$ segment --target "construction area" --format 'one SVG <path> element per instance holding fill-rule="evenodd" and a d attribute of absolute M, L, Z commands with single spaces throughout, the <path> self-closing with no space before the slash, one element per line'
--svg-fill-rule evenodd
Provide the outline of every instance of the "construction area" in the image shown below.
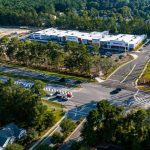
<path fill-rule="evenodd" d="M 0 28 L 0 38 L 1 38 L 5 36 L 17 36 L 15 35 L 21 36 L 25 35 L 31 32 L 29 29 L 21 28 Z"/>

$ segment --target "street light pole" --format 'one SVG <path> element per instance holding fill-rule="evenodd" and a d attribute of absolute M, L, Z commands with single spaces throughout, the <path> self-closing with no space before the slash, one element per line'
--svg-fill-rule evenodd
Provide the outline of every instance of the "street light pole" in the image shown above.
<path fill-rule="evenodd" d="M 125 57 L 127 55 L 127 51 L 126 46 L 125 44 Z"/>

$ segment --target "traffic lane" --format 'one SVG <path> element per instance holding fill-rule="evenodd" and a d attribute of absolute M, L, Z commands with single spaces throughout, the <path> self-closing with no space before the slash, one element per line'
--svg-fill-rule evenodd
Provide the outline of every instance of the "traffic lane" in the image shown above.
<path fill-rule="evenodd" d="M 138 78 L 142 72 L 142 70 L 143 70 L 145 65 L 142 66 L 144 67 L 136 66 L 132 72 L 126 79 L 123 83 L 124 83 L 128 84 L 126 83 L 130 84 L 134 85 L 134 84 L 136 80 L 137 78 L 138 80 Z"/>
<path fill-rule="evenodd" d="M 126 65 L 122 67 L 113 74 L 109 79 L 117 80 L 121 81 L 125 75 L 129 72 L 134 65 L 137 64 L 137 66 L 141 64 L 145 64 L 145 63 L 150 56 L 150 45 L 149 45 L 145 47 L 144 46 L 142 52 L 131 52 L 133 53 L 139 56 L 138 57 L 138 58 L 130 63 L 129 63 Z"/>
<path fill-rule="evenodd" d="M 67 117 L 75 121 L 77 121 L 81 119 L 81 118 L 85 118 L 89 113 L 90 111 L 96 108 L 97 104 L 97 102 L 92 101 L 92 102 L 85 104 L 81 106 L 77 106 L 69 110 L 67 114 Z"/>
<path fill-rule="evenodd" d="M 71 100 L 75 105 L 80 106 L 84 104 L 89 103 L 92 101 L 98 101 L 104 99 L 108 99 L 110 95 L 109 93 L 113 90 L 113 88 L 109 88 L 101 86 L 100 84 L 89 83 L 87 84 L 82 84 L 82 88 L 78 91 L 72 91 L 73 93 L 73 98 Z"/>
<path fill-rule="evenodd" d="M 130 79 L 126 79 L 126 82 L 131 83 L 133 83 L 130 81 L 135 81 L 136 78 L 138 78 L 145 65 L 145 64 L 148 60 L 149 59 L 150 51 L 149 53 L 147 52 L 143 52 L 145 53 L 140 54 L 142 53 L 138 54 L 139 56 L 138 58 L 130 63 L 129 63 L 122 67 L 118 70 L 111 76 L 110 77 L 109 79 L 116 80 L 120 81 L 120 83 L 122 79 L 123 80 L 128 74 L 134 66 L 135 65 L 136 65 L 135 69 L 133 71 L 129 76 Z"/>
<path fill-rule="evenodd" d="M 124 66 L 120 68 L 114 73 L 109 77 L 109 79 L 116 80 L 116 81 L 120 81 L 121 82 L 128 74 L 136 63 L 135 59 L 133 62 L 132 60 L 132 62 L 127 64 Z"/>
<path fill-rule="evenodd" d="M 105 81 L 106 82 L 100 84 L 103 84 L 107 82 L 109 83 L 107 85 L 93 84 L 89 84 L 91 83 L 84 85 L 84 87 L 79 91 L 73 92 L 73 98 L 63 103 L 61 103 L 67 106 L 69 110 L 74 110 L 70 112 L 76 112 L 76 110 L 74 108 L 85 105 L 85 104 L 89 104 L 93 102 L 98 102 L 102 100 L 108 100 L 112 99 L 113 96 L 118 96 L 117 94 L 111 94 L 112 91 L 119 87 L 120 88 L 122 89 L 120 93 L 119 91 L 119 94 L 123 95 L 123 99 L 128 99 L 129 94 L 128 93 L 132 93 L 131 98 L 134 95 L 137 90 L 137 89 L 132 86 L 126 85 L 118 84 L 118 82 L 114 83 L 111 82 L 113 81 Z M 84 112 L 80 111 L 82 112 L 78 114 L 78 117 L 80 117 L 83 112 L 83 116 L 85 116 L 87 112 L 84 109 Z M 127 93 L 128 94 L 126 95 L 123 93 Z M 118 98 L 116 97 L 116 99 L 119 99 L 119 97 Z"/>
<path fill-rule="evenodd" d="M 54 146 L 52 142 L 51 143 L 51 138 L 53 134 L 57 132 L 61 132 L 61 128 L 62 127 L 58 126 L 52 131 L 52 133 L 46 137 L 44 141 L 41 142 L 41 144 L 47 144 L 53 146 Z"/>
<path fill-rule="evenodd" d="M 126 79 L 124 82 L 125 83 L 130 83 L 131 84 L 136 81 L 137 78 L 139 77 L 143 70 L 147 61 L 148 61 L 150 57 L 145 56 L 147 57 L 144 56 L 146 55 L 143 56 L 142 54 L 141 57 L 137 60 L 136 60 L 135 64 L 136 62 L 136 66 L 132 72 Z"/>
<path fill-rule="evenodd" d="M 18 68 L 12 67 L 5 65 L 1 64 L 0 67 L 0 71 L 3 72 L 8 73 L 12 73 L 16 75 L 32 76 L 32 77 L 40 79 L 44 79 L 52 81 L 56 81 L 59 82 L 59 80 L 63 77 L 60 77 L 56 75 L 57 76 L 53 75 L 49 75 L 32 71 L 23 69 L 22 68 Z M 77 80 L 71 79 L 67 79 L 66 77 L 65 81 L 66 83 L 70 83 L 72 84 Z"/>
<path fill-rule="evenodd" d="M 69 140 L 68 142 L 64 143 L 63 144 L 58 150 L 70 150 L 70 148 L 72 144 L 73 141 Z M 74 140 L 76 140 L 75 138 Z M 79 130 L 79 132 L 80 132 L 80 131 Z"/>
<path fill-rule="evenodd" d="M 136 89 L 132 84 L 125 83 L 121 83 L 120 81 L 109 80 L 107 80 L 101 83 L 100 84 L 104 87 L 111 88 L 115 88 L 113 89 L 117 88 L 121 88 L 121 89 L 135 92 L 137 91 L 137 87 Z"/>
<path fill-rule="evenodd" d="M 129 107 L 131 104 L 132 103 L 135 101 L 134 98 L 134 96 L 135 92 L 124 90 L 116 94 L 111 96 L 111 97 L 108 101 L 112 104 L 116 106 L 120 106 Z"/>

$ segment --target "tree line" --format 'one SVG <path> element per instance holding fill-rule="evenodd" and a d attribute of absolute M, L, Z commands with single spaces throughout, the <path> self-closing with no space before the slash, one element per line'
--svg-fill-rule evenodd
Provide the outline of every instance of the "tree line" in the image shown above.
<path fill-rule="evenodd" d="M 99 54 L 99 47 L 95 46 L 93 48 L 89 49 L 88 49 L 86 45 L 73 42 L 68 42 L 63 45 L 62 45 L 52 42 L 46 43 L 48 44 L 42 43 L 34 42 L 26 40 L 27 41 L 22 41 L 15 38 L 9 39 L 7 38 L 9 37 L 3 37 L 0 41 L 1 46 L 0 47 L 0 55 L 1 59 L 7 60 L 12 62 L 13 63 L 17 63 L 21 65 L 29 66 L 42 69 L 46 69 L 50 71 L 60 72 L 72 74 L 76 74 L 85 76 L 89 77 L 91 74 L 93 69 L 91 68 L 96 68 L 96 70 L 97 74 L 101 69 L 105 73 L 114 66 L 114 61 L 110 58 L 102 58 Z"/>
<path fill-rule="evenodd" d="M 69 29 L 90 30 L 96 30 L 98 31 L 109 30 L 114 33 L 119 33 L 117 32 L 126 33 L 133 33 L 137 34 L 146 33 L 150 36 L 150 23 L 145 21 L 150 19 L 150 4 L 149 0 L 106 0 L 108 1 L 102 0 L 75 0 L 77 1 L 69 0 L 43 0 L 45 1 L 39 0 L 38 1 L 32 0 L 33 1 L 27 0 L 0 0 L 0 25 L 26 26 L 47 27 L 56 27 Z"/>

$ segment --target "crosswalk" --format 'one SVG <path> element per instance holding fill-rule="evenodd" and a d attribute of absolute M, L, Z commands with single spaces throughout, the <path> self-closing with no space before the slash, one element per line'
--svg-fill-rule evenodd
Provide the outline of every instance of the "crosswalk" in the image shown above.
<path fill-rule="evenodd" d="M 132 83 L 130 84 L 124 83 L 120 83 L 120 81 L 109 79 L 99 84 L 103 85 L 102 86 L 110 88 L 110 87 L 113 88 L 119 88 L 133 92 L 136 92 L 137 90 L 133 85 L 132 87 Z"/>
<path fill-rule="evenodd" d="M 135 97 L 135 102 L 137 105 L 142 104 L 150 104 L 150 94 L 146 93 L 142 93 L 141 91 L 141 93 L 139 92 Z"/>
<path fill-rule="evenodd" d="M 72 96 L 72 92 L 65 90 L 54 88 L 49 87 L 45 87 L 44 89 L 45 91 L 53 93 L 58 92 L 61 94 L 66 95 L 67 94 L 71 94 Z"/>
<path fill-rule="evenodd" d="M 146 105 L 150 105 L 150 95 L 149 93 L 145 93 L 140 91 L 141 92 L 139 92 L 135 94 L 135 92 L 130 92 L 118 94 L 114 96 L 111 96 L 109 100 L 113 105 L 123 106 L 127 107 L 138 106 Z"/>
<path fill-rule="evenodd" d="M 52 85 L 46 85 L 44 89 L 46 92 L 51 93 L 59 92 L 59 93 L 64 95 L 71 94 L 72 95 L 71 89 L 65 88 L 67 87 Z M 15 80 L 15 84 L 18 85 L 23 86 L 25 88 L 30 88 L 35 84 L 33 82 L 24 80 Z M 4 82 L 7 82 L 8 80 L 8 78 L 2 78 L 1 76 L 0 80 Z"/>
<path fill-rule="evenodd" d="M 33 85 L 33 83 L 30 83 L 26 82 L 28 83 L 20 81 L 15 81 L 15 84 L 20 85 L 21 85 L 26 88 L 31 88 Z"/>

